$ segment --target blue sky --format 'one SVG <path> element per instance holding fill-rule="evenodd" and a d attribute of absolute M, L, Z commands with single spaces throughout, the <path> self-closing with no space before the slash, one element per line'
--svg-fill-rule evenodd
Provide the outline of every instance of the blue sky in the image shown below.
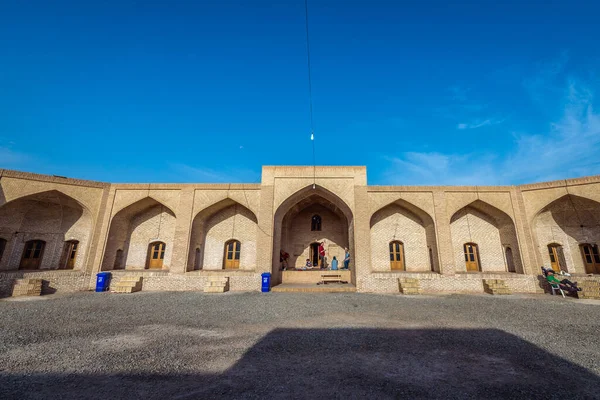
<path fill-rule="evenodd" d="M 261 165 L 312 165 L 308 100 L 303 0 L 203 1 L 23 1 L 0 1 L 0 167 L 111 182 L 260 182 Z M 514 184 L 600 174 L 600 53 L 599 2 L 590 1 L 475 1 L 456 4 L 447 1 L 309 0 L 316 153 L 318 165 L 367 165 L 369 184 Z"/>

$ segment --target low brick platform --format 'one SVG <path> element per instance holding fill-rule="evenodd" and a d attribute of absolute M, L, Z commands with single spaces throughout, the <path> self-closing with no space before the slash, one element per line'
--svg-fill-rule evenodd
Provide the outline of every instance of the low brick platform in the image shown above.
<path fill-rule="evenodd" d="M 274 292 L 356 292 L 356 287 L 351 284 L 344 284 L 330 283 L 321 285 L 301 283 L 296 283 L 292 284 L 288 283 L 284 283 L 276 286 L 271 289 Z"/>
<path fill-rule="evenodd" d="M 22 296 L 40 296 L 42 291 L 42 279 L 28 278 L 22 279 L 17 279 L 14 284 L 12 295 L 13 297 Z"/>
<path fill-rule="evenodd" d="M 344 281 L 351 282 L 351 274 L 350 270 L 320 270 L 316 270 L 296 271 L 282 271 L 282 284 L 311 283 L 315 284 L 322 281 L 321 276 L 323 274 L 337 274 L 341 275 L 341 280 Z"/>

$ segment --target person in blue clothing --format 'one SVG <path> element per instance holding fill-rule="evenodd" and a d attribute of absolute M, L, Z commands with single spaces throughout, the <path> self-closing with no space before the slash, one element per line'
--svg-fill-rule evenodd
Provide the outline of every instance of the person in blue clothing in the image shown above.
<path fill-rule="evenodd" d="M 345 248 L 345 256 L 343 261 L 344 265 L 342 269 L 344 269 L 348 270 L 349 268 L 350 258 L 350 254 L 348 248 Z"/>
<path fill-rule="evenodd" d="M 334 256 L 331 263 L 331 270 L 338 270 L 338 261 L 335 256 Z"/>

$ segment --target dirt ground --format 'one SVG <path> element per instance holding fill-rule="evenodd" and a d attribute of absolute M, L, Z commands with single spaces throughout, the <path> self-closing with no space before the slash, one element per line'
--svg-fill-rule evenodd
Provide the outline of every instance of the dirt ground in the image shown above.
<path fill-rule="evenodd" d="M 86 293 L 0 301 L 0 399 L 86 398 L 91 399 L 127 398 L 134 399 L 299 398 L 524 398 L 600 398 L 600 302 L 564 299 L 547 295 L 497 297 L 486 295 L 404 296 L 400 295 L 281 293 L 228 293 L 214 296 L 191 292 L 138 293 L 130 295 Z"/>

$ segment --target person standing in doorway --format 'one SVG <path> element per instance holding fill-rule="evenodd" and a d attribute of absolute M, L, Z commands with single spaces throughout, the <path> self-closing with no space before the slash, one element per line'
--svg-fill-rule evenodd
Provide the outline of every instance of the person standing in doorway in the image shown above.
<path fill-rule="evenodd" d="M 350 258 L 350 254 L 348 248 L 345 248 L 345 256 L 343 261 L 344 265 L 342 269 L 344 269 L 348 270 L 349 268 Z"/>
<path fill-rule="evenodd" d="M 318 249 L 319 255 L 320 267 L 321 269 L 325 269 L 326 268 L 325 263 L 325 253 L 324 242 L 321 242 L 319 245 Z"/>

